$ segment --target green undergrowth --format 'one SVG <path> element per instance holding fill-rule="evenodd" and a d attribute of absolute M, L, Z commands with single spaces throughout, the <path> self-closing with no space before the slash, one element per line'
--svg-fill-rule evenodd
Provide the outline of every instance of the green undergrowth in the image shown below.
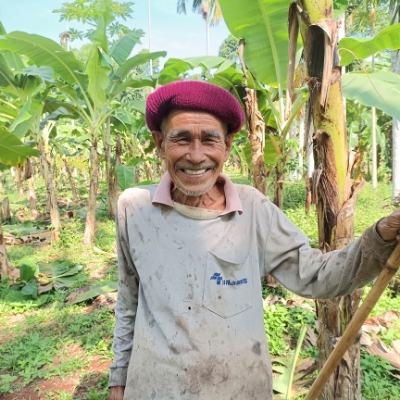
<path fill-rule="evenodd" d="M 67 209 L 62 209 L 63 225 L 59 241 L 53 244 L 14 246 L 7 249 L 10 261 L 15 266 L 19 266 L 22 259 L 29 258 L 34 261 L 47 263 L 61 257 L 83 266 L 82 273 L 86 278 L 67 289 L 52 290 L 45 305 L 39 308 L 12 307 L 3 301 L 10 287 L 8 282 L 0 282 L 0 397 L 7 393 L 17 393 L 25 386 L 33 387 L 43 399 L 66 399 L 105 400 L 107 396 L 108 373 L 92 374 L 91 361 L 110 363 L 112 356 L 111 347 L 114 324 L 114 313 L 107 307 L 95 307 L 92 301 L 69 306 L 65 300 L 68 295 L 83 286 L 117 280 L 117 266 L 116 259 L 82 245 L 84 226 L 84 210 L 77 208 L 74 218 L 65 218 Z M 308 326 L 315 331 L 315 314 L 298 306 L 286 307 L 286 300 L 296 299 L 296 295 L 281 287 L 273 288 L 263 287 L 263 298 L 276 295 L 282 302 L 266 305 L 264 309 L 264 324 L 272 355 L 292 356 L 302 326 Z M 387 372 L 393 372 L 387 363 L 363 351 L 361 360 L 363 373 L 362 378 L 363 399 L 400 399 L 398 381 Z M 394 209 L 390 203 L 390 185 L 380 185 L 375 193 L 368 183 L 358 195 L 355 222 L 357 237 L 365 228 Z M 304 211 L 305 190 L 303 183 L 287 183 L 284 192 L 284 211 L 290 220 L 299 226 L 309 237 L 312 246 L 318 247 L 315 210 L 312 206 L 307 216 Z M 97 212 L 98 228 L 95 239 L 95 247 L 106 253 L 113 253 L 115 249 L 115 223 L 107 218 L 104 189 L 99 195 Z M 78 374 L 80 383 L 73 394 L 55 389 L 42 394 L 38 382 L 56 377 L 67 378 Z M 400 296 L 387 290 L 372 313 L 377 315 L 389 310 L 400 310 Z M 392 340 L 400 339 L 400 324 L 397 324 L 379 336 L 389 346 Z M 27 207 L 26 200 L 19 200 L 15 190 L 7 190 L 13 209 Z M 304 346 L 299 358 L 317 358 L 318 348 Z M 249 184 L 249 179 L 236 175 L 232 178 L 237 183 Z M 59 196 L 67 197 L 71 194 L 65 188 Z M 43 211 L 46 203 L 40 196 L 39 201 Z M 13 223 L 18 222 L 14 212 Z M 308 301 L 310 307 L 314 306 L 312 301 Z M 85 197 L 86 193 L 82 188 L 81 192 Z"/>

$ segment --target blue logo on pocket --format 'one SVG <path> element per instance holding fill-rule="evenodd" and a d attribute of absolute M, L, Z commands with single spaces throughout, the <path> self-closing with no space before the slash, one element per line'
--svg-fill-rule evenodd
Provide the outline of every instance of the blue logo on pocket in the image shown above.
<path fill-rule="evenodd" d="M 225 281 L 221 275 L 221 273 L 214 273 L 210 278 L 210 280 L 215 280 L 218 286 L 219 285 L 239 285 L 246 284 L 248 283 L 247 278 L 242 279 L 237 281 L 226 280 Z"/>

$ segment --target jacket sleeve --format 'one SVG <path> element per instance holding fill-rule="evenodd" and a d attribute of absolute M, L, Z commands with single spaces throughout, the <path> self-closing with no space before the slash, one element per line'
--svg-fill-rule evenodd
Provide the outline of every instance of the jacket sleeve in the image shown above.
<path fill-rule="evenodd" d="M 270 274 L 291 291 L 304 297 L 324 299 L 344 295 L 352 292 L 356 289 L 364 286 L 378 276 L 395 246 L 384 242 L 377 233 L 375 224 L 366 229 L 362 236 L 342 249 L 324 254 L 319 250 L 310 248 L 308 237 L 289 220 L 278 208 L 273 207 L 271 222 L 265 249 L 265 272 Z"/>
<path fill-rule="evenodd" d="M 118 286 L 118 296 L 115 310 L 116 324 L 114 332 L 114 339 L 112 348 L 114 353 L 114 360 L 110 367 L 109 387 L 118 386 L 126 386 L 127 372 L 132 350 L 135 320 L 138 303 L 138 298 L 139 278 L 135 267 L 130 255 L 125 213 L 125 209 L 119 203 L 116 220 L 116 235 L 118 262 L 119 277 Z"/>

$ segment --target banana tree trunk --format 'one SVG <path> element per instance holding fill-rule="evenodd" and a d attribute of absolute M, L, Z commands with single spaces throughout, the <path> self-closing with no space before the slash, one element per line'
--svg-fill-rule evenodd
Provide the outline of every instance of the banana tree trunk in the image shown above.
<path fill-rule="evenodd" d="M 95 129 L 92 133 L 92 146 L 89 161 L 89 170 L 90 176 L 89 191 L 89 195 L 88 210 L 86 220 L 83 243 L 88 246 L 93 245 L 96 229 L 96 221 L 95 217 L 96 205 L 96 200 L 99 184 L 100 159 L 97 151 L 98 141 L 98 135 Z"/>
<path fill-rule="evenodd" d="M 35 187 L 34 178 L 33 176 L 28 179 L 28 201 L 30 210 L 30 214 L 32 218 L 36 219 L 38 217 L 37 204 L 36 192 Z"/>
<path fill-rule="evenodd" d="M 246 128 L 251 147 L 252 173 L 253 179 L 253 186 L 258 190 L 265 195 L 267 195 L 267 187 L 266 183 L 267 175 L 266 167 L 264 161 L 265 122 L 258 108 L 258 102 L 256 90 L 248 88 L 247 79 L 247 74 L 248 72 L 245 64 L 243 55 L 244 53 L 245 42 L 242 38 L 239 43 L 238 51 L 244 76 L 245 97 L 243 98 L 245 107 Z"/>
<path fill-rule="evenodd" d="M 106 171 L 108 190 L 107 203 L 109 218 L 114 220 L 116 215 L 116 209 L 118 193 L 118 181 L 116 171 L 117 166 L 121 163 L 121 156 L 122 152 L 120 135 L 118 133 L 116 136 L 116 153 L 115 162 L 112 166 L 111 159 L 111 148 L 110 125 L 110 119 L 108 118 L 106 122 L 105 136 L 104 145 L 104 150 L 106 167 Z"/>
<path fill-rule="evenodd" d="M 300 0 L 291 6 L 290 15 L 296 14 L 304 46 L 304 56 L 308 71 L 308 83 L 310 96 L 308 126 L 313 120 L 314 132 L 314 157 L 317 168 L 312 175 L 312 198 L 317 207 L 319 242 L 320 249 L 325 252 L 343 247 L 354 239 L 354 211 L 356 194 L 362 188 L 362 183 L 351 185 L 351 171 L 356 159 L 355 154 L 348 151 L 344 108 L 341 87 L 341 70 L 338 65 L 337 38 L 338 25 L 332 14 L 333 1 Z M 362 294 L 358 291 L 351 295 L 324 301 L 317 301 L 317 311 L 320 332 L 318 341 L 319 355 L 318 366 L 321 368 L 351 320 L 359 303 Z M 352 345 L 321 395 L 318 399 L 331 400 L 340 399 L 344 400 L 361 399 L 360 376 L 360 350 L 358 337 Z"/>
<path fill-rule="evenodd" d="M 1 280 L 9 276 L 10 272 L 11 266 L 8 260 L 7 255 L 6 249 L 4 245 L 3 231 L 2 224 L 2 205 L 0 202 L 0 276 Z"/>
<path fill-rule="evenodd" d="M 154 176 L 153 169 L 150 164 L 149 161 L 145 160 L 144 163 L 143 163 L 146 175 L 146 179 L 152 181 L 154 181 Z M 146 155 L 142 146 L 139 142 L 137 145 L 138 154 L 139 153 L 141 157 L 145 158 Z"/>
<path fill-rule="evenodd" d="M 22 180 L 22 172 L 21 168 L 17 167 L 15 167 L 15 179 L 18 192 L 18 196 L 20 200 L 21 199 L 24 197 L 23 185 Z"/>
<path fill-rule="evenodd" d="M 67 158 L 64 154 L 62 157 L 62 158 L 65 168 L 67 176 L 70 186 L 72 194 L 73 201 L 77 202 L 79 199 L 76 187 L 74 177 L 70 166 L 68 163 Z"/>
<path fill-rule="evenodd" d="M 52 236 L 52 240 L 59 240 L 59 232 L 61 227 L 61 223 L 56 194 L 55 185 L 53 174 L 53 166 L 47 144 L 43 139 L 39 139 L 37 143 L 37 148 L 39 152 L 41 165 L 44 178 L 45 182 L 48 210 L 50 214 L 51 223 L 53 227 Z"/>

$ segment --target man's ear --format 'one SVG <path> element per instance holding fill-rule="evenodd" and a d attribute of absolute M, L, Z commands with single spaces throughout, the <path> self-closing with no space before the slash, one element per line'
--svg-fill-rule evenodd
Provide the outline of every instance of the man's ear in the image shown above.
<path fill-rule="evenodd" d="M 160 131 L 152 131 L 152 135 L 156 145 L 158 153 L 161 159 L 165 160 L 165 147 L 164 138 L 165 140 L 164 134 Z"/>
<path fill-rule="evenodd" d="M 230 133 L 225 135 L 225 145 L 226 145 L 224 161 L 225 162 L 229 159 L 230 153 L 231 148 L 232 146 L 234 135 L 233 133 Z"/>

